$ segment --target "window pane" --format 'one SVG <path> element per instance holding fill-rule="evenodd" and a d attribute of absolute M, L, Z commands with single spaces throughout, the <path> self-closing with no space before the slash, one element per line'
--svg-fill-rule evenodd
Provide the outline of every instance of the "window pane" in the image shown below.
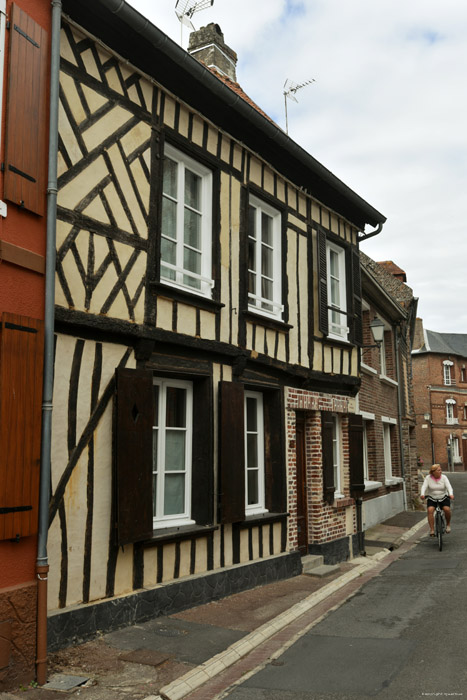
<path fill-rule="evenodd" d="M 340 290 L 339 281 L 335 279 L 331 278 L 331 304 L 339 307 L 340 305 Z"/>
<path fill-rule="evenodd" d="M 261 236 L 262 242 L 270 246 L 274 245 L 273 244 L 273 235 L 272 218 L 268 215 L 262 212 L 261 222 L 262 228 Z"/>
<path fill-rule="evenodd" d="M 261 257 L 262 255 L 262 269 L 261 271 L 264 276 L 271 278 L 273 277 L 273 253 L 272 249 L 266 246 L 262 246 Z"/>
<path fill-rule="evenodd" d="M 178 165 L 175 161 L 168 159 L 170 158 L 164 157 L 163 174 L 163 193 L 166 194 L 175 199 L 177 196 L 177 175 Z"/>
<path fill-rule="evenodd" d="M 255 241 L 250 238 L 248 240 L 248 269 L 256 272 L 256 248 Z"/>
<path fill-rule="evenodd" d="M 338 278 L 339 278 L 339 257 L 337 253 L 333 250 L 330 250 L 330 272 L 331 276 Z"/>
<path fill-rule="evenodd" d="M 259 503 L 258 477 L 258 470 L 249 470 L 247 477 L 247 486 L 248 490 L 247 499 L 247 505 L 253 505 Z"/>
<path fill-rule="evenodd" d="M 184 228 L 184 240 L 185 244 L 198 250 L 201 250 L 201 215 L 188 209 L 185 209 Z"/>
<path fill-rule="evenodd" d="M 162 205 L 162 234 L 174 239 L 176 238 L 176 203 L 170 200 L 163 196 Z"/>
<path fill-rule="evenodd" d="M 256 237 L 256 209 L 250 205 L 249 207 L 248 214 L 248 233 L 251 238 L 255 239 Z"/>
<path fill-rule="evenodd" d="M 247 431 L 253 432 L 257 432 L 257 402 L 255 398 L 251 397 L 247 397 L 246 401 L 247 423 Z"/>
<path fill-rule="evenodd" d="M 248 434 L 247 437 L 247 468 L 258 468 L 258 439 L 256 434 Z"/>
<path fill-rule="evenodd" d="M 181 471 L 185 470 L 185 432 L 169 430 L 166 431 L 166 437 L 165 471 Z"/>
<path fill-rule="evenodd" d="M 267 299 L 272 300 L 273 296 L 273 286 L 272 281 L 264 278 L 262 278 L 261 283 L 261 295 L 263 299 Z"/>
<path fill-rule="evenodd" d="M 201 194 L 201 177 L 189 170 L 185 168 L 185 203 L 186 205 L 195 209 L 200 210 Z"/>
<path fill-rule="evenodd" d="M 164 237 L 161 237 L 161 257 L 162 261 L 170 264 L 175 265 L 176 261 L 176 244 L 175 242 Z"/>
<path fill-rule="evenodd" d="M 185 474 L 169 474 L 165 476 L 164 505 L 164 515 L 172 515 L 183 514 L 185 511 Z"/>
<path fill-rule="evenodd" d="M 186 427 L 186 390 L 182 388 L 171 387 L 167 387 L 166 394 L 166 427 Z"/>

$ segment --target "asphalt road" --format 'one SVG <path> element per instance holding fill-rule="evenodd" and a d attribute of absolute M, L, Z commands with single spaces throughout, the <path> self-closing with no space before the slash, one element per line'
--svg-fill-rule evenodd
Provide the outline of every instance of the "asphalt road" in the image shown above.
<path fill-rule="evenodd" d="M 398 700 L 420 698 L 467 697 L 467 473 L 449 474 L 455 495 L 451 534 L 445 536 L 443 551 L 439 552 L 436 540 L 423 535 L 417 545 L 386 568 L 383 572 L 361 588 L 359 592 L 306 633 L 279 657 L 222 696 L 231 700 L 350 700 L 376 696 L 382 700 Z"/>

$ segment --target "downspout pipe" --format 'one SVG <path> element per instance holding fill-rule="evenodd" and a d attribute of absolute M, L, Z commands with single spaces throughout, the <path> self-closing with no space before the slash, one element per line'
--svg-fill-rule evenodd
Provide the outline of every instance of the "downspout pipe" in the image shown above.
<path fill-rule="evenodd" d="M 50 96 L 48 172 L 45 291 L 43 391 L 42 412 L 41 463 L 39 499 L 38 546 L 36 571 L 38 586 L 37 609 L 36 678 L 39 685 L 44 685 L 47 679 L 47 588 L 49 564 L 48 565 L 47 541 L 49 522 L 49 506 L 51 475 L 51 443 L 54 355 L 54 322 L 57 192 L 58 122 L 59 100 L 60 35 L 62 5 L 61 0 L 52 0 Z"/>

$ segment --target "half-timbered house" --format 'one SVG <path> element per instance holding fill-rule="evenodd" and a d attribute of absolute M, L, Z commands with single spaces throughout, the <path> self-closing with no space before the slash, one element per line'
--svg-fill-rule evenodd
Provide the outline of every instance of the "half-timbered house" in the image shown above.
<path fill-rule="evenodd" d="M 301 554 L 321 552 L 328 563 L 351 557 L 356 535 L 354 493 L 363 488 L 361 470 L 362 423 L 355 410 L 361 331 L 359 240 L 379 231 L 385 218 L 307 153 L 253 105 L 121 0 L 65 0 L 62 26 L 56 288 L 56 349 L 49 545 L 49 635 L 51 648 L 105 629 L 169 612 L 301 571 Z"/>

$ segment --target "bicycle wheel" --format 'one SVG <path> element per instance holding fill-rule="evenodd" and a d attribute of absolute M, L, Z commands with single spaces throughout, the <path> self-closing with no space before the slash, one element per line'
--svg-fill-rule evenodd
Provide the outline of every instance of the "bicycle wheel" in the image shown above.
<path fill-rule="evenodd" d="M 439 551 L 442 551 L 443 541 L 443 528 L 442 515 L 441 513 L 437 511 L 436 514 L 435 520 L 436 526 L 436 532 L 438 540 Z"/>

